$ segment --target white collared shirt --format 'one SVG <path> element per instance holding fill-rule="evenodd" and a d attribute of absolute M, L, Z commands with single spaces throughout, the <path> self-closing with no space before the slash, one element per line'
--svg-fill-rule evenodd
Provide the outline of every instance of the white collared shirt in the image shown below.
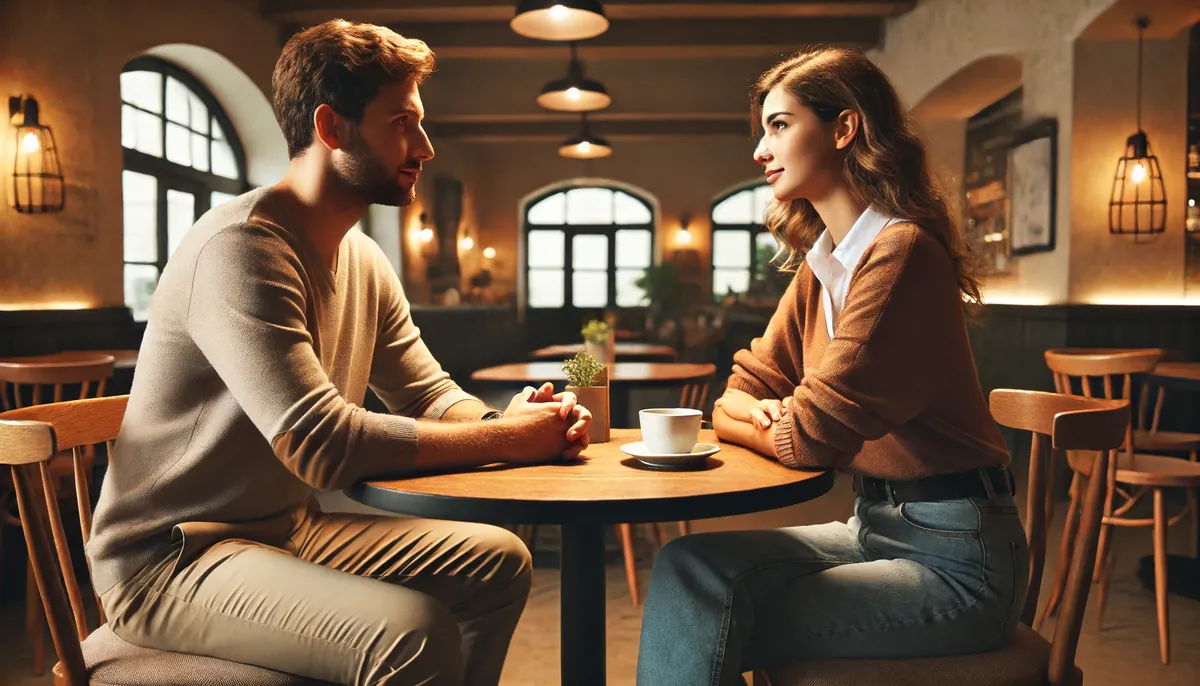
<path fill-rule="evenodd" d="M 838 317 L 844 308 L 853 272 L 865 250 L 884 228 L 901 220 L 885 216 L 868 207 L 855 222 L 841 243 L 834 247 L 832 237 L 828 229 L 823 232 L 806 256 L 806 262 L 821 284 L 824 310 L 829 338 L 833 339 Z"/>

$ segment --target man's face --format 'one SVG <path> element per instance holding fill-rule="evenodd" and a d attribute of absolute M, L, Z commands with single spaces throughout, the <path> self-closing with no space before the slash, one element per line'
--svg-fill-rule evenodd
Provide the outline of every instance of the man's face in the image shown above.
<path fill-rule="evenodd" d="M 357 124 L 349 123 L 349 141 L 333 157 L 334 166 L 339 176 L 346 185 L 359 193 L 367 203 L 394 206 L 407 205 L 414 201 L 416 183 L 424 161 L 432 159 L 435 151 L 422 126 L 424 111 L 417 84 L 410 79 L 381 87 L 376 97 L 366 105 L 362 121 Z"/>

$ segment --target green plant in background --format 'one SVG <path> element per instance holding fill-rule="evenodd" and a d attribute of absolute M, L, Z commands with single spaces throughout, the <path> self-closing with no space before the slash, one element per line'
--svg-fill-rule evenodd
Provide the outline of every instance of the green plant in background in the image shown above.
<path fill-rule="evenodd" d="M 596 377 L 604 367 L 594 356 L 586 352 L 580 352 L 571 359 L 565 360 L 561 370 L 567 374 L 569 385 L 576 387 L 589 387 L 593 385 Z"/>
<path fill-rule="evenodd" d="M 708 296 L 692 286 L 683 282 L 679 276 L 675 263 L 665 262 L 647 268 L 634 285 L 643 290 L 648 303 L 648 310 L 651 320 L 651 326 L 655 329 L 670 321 L 676 322 L 704 300 Z"/>
<path fill-rule="evenodd" d="M 586 323 L 581 332 L 586 342 L 596 345 L 602 345 L 607 343 L 608 337 L 611 330 L 609 325 L 606 321 L 600 320 L 591 320 Z"/>

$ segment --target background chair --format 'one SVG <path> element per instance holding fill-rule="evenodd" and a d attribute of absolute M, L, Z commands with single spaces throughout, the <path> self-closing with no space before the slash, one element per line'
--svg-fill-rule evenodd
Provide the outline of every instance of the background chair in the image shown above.
<path fill-rule="evenodd" d="M 755 686 L 846 686 L 868 684 L 879 686 L 924 686 L 928 684 L 970 684 L 974 686 L 1079 686 L 1084 676 L 1073 662 L 1091 582 L 1106 489 L 1102 479 L 1094 479 L 1088 485 L 1074 549 L 1059 562 L 1070 569 L 1060 616 L 1050 643 L 1032 629 L 1046 556 L 1046 517 L 1043 505 L 1052 451 L 1073 450 L 1095 450 L 1092 470 L 1104 474 L 1114 457 L 1113 450 L 1123 443 L 1130 412 L 1127 401 L 1082 398 L 1045 392 L 996 389 L 990 396 L 992 415 L 999 424 L 1032 433 L 1028 498 L 1025 523 L 1030 549 L 1031 575 L 1026 602 L 1014 636 L 1007 646 L 988 653 L 950 657 L 901 659 L 838 659 L 809 661 L 753 675 Z"/>

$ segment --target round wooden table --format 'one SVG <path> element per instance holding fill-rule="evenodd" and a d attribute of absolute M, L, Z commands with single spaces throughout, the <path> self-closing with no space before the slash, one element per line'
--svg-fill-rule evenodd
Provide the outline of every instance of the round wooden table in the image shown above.
<path fill-rule="evenodd" d="M 345 490 L 348 496 L 367 505 L 399 513 L 437 519 L 502 524 L 558 524 L 562 526 L 561 573 L 561 683 L 565 686 L 603 686 L 605 682 L 605 587 L 603 534 L 606 524 L 691 520 L 768 510 L 814 499 L 829 491 L 834 481 L 833 473 L 795 471 L 738 446 L 726 443 L 702 468 L 692 471 L 663 471 L 650 469 L 619 450 L 620 445 L 640 440 L 639 430 L 613 429 L 611 442 L 591 445 L 577 461 L 521 467 L 496 465 L 466 472 L 420 476 L 401 480 L 362 483 Z M 703 430 L 700 441 L 717 443 L 715 433 Z"/>
<path fill-rule="evenodd" d="M 715 365 L 671 362 L 618 362 L 611 364 L 610 384 L 665 385 L 676 385 L 703 380 L 715 374 Z M 471 376 L 472 381 L 535 385 L 546 381 L 559 382 L 567 381 L 560 362 L 530 362 L 506 364 L 477 370 Z"/>
<path fill-rule="evenodd" d="M 671 346 L 658 344 L 625 342 L 617 342 L 614 346 L 614 354 L 618 360 L 669 361 L 674 361 L 677 357 L 677 352 Z M 573 356 L 584 350 L 584 343 L 575 343 L 549 346 L 533 351 L 530 357 L 536 360 L 564 360 Z"/>

